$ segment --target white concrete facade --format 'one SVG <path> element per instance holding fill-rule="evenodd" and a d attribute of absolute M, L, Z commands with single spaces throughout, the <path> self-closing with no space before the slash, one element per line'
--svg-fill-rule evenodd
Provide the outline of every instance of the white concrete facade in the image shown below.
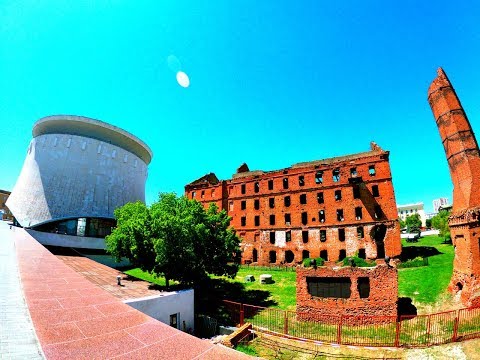
<path fill-rule="evenodd" d="M 33 127 L 33 138 L 29 144 L 24 164 L 14 189 L 7 201 L 7 205 L 19 223 L 26 228 L 64 219 L 87 218 L 95 218 L 114 219 L 113 211 L 126 203 L 145 200 L 145 184 L 148 173 L 147 167 L 152 158 L 152 151 L 141 140 L 123 130 L 100 121 L 78 116 L 51 116 L 39 120 Z"/>
<path fill-rule="evenodd" d="M 168 325 L 171 325 L 172 316 L 176 316 L 176 328 L 183 331 L 193 332 L 194 328 L 194 289 L 165 293 L 161 295 L 132 299 L 123 302 L 142 312 Z"/>
<path fill-rule="evenodd" d="M 417 203 L 402 205 L 397 206 L 397 209 L 399 218 L 405 221 L 406 218 L 414 214 L 419 214 L 421 222 L 422 222 L 422 227 L 426 227 L 426 215 L 424 210 L 424 206 L 423 202 L 418 202 L 420 203 Z"/>

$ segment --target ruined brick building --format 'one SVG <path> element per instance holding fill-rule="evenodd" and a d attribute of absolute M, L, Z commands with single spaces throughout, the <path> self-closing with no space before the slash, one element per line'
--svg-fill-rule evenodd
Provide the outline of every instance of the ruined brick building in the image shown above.
<path fill-rule="evenodd" d="M 452 85 L 443 70 L 439 67 L 437 76 L 428 89 L 428 100 L 436 120 L 446 155 L 453 184 L 453 207 L 449 222 L 452 240 L 455 248 L 454 269 L 449 289 L 453 291 L 462 290 L 461 299 L 467 305 L 480 305 L 480 154 L 477 142 L 470 124 Z"/>
<path fill-rule="evenodd" d="M 370 151 L 322 160 L 300 163 L 284 169 L 272 171 L 250 171 L 246 164 L 241 165 L 231 179 L 220 181 L 212 172 L 185 186 L 185 195 L 200 202 L 206 207 L 213 202 L 221 209 L 225 209 L 232 218 L 231 224 L 242 239 L 243 263 L 272 264 L 296 264 L 307 258 L 321 257 L 329 261 L 335 261 L 357 254 L 361 257 L 372 259 L 398 256 L 401 252 L 400 234 L 394 193 L 389 163 L 389 153 L 372 142 Z"/>

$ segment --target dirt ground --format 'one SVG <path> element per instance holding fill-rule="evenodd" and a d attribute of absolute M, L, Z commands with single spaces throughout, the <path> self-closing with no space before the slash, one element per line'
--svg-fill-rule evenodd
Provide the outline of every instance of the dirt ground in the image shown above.
<path fill-rule="evenodd" d="M 290 360 L 291 359 L 307 360 L 314 359 L 353 359 L 357 360 L 386 359 L 423 360 L 437 359 L 460 360 L 480 360 L 480 339 L 469 340 L 461 342 L 418 349 L 388 348 L 363 347 L 339 345 L 320 345 L 275 337 L 271 336 L 261 336 L 252 342 L 251 344 L 261 358 L 268 359 Z"/>

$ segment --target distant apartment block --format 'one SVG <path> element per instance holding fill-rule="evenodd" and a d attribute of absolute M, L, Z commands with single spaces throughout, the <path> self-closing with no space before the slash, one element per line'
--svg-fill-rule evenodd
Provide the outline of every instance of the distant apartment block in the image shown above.
<path fill-rule="evenodd" d="M 418 202 L 420 203 L 415 203 L 397 206 L 398 216 L 398 217 L 404 221 L 405 221 L 407 217 L 415 214 L 419 214 L 421 222 L 422 222 L 422 227 L 426 227 L 426 220 L 427 218 L 424 210 L 424 206 L 423 202 Z"/>
<path fill-rule="evenodd" d="M 4 190 L 0 190 L 0 220 L 13 220 L 13 216 L 12 214 L 6 205 L 7 200 L 11 193 L 11 192 Z"/>
<path fill-rule="evenodd" d="M 439 198 L 433 200 L 433 207 L 434 213 L 438 213 L 440 207 L 448 206 L 449 205 L 448 198 Z"/>
<path fill-rule="evenodd" d="M 242 239 L 242 259 L 244 263 L 271 264 L 296 264 L 307 258 L 321 257 L 328 261 L 337 261 L 349 256 L 358 256 L 371 259 L 399 256 L 401 251 L 400 231 L 395 208 L 395 199 L 389 163 L 389 153 L 372 142 L 371 151 L 322 160 L 298 163 L 288 168 L 272 171 L 250 170 L 246 164 L 241 165 L 231 179 L 221 181 L 212 172 L 185 186 L 185 195 L 200 202 L 206 207 L 211 203 L 215 203 L 232 217 L 231 225 Z"/>

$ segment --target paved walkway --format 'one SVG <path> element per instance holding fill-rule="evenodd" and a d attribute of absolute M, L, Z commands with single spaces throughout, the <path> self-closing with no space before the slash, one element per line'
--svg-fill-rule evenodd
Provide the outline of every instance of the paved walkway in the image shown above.
<path fill-rule="evenodd" d="M 16 228 L 14 234 L 19 272 L 26 300 L 37 336 L 47 359 L 126 359 L 130 360 L 141 359 L 251 359 L 246 355 L 192 336 L 160 322 L 130 307 L 68 266 L 36 241 L 22 229 Z M 23 356 L 24 360 L 34 357 Z"/>
<path fill-rule="evenodd" d="M 35 334 L 26 303 L 24 298 L 20 280 L 14 242 L 14 230 L 9 228 L 6 222 L 0 220 L 0 359 L 43 359 L 41 349 Z"/>

